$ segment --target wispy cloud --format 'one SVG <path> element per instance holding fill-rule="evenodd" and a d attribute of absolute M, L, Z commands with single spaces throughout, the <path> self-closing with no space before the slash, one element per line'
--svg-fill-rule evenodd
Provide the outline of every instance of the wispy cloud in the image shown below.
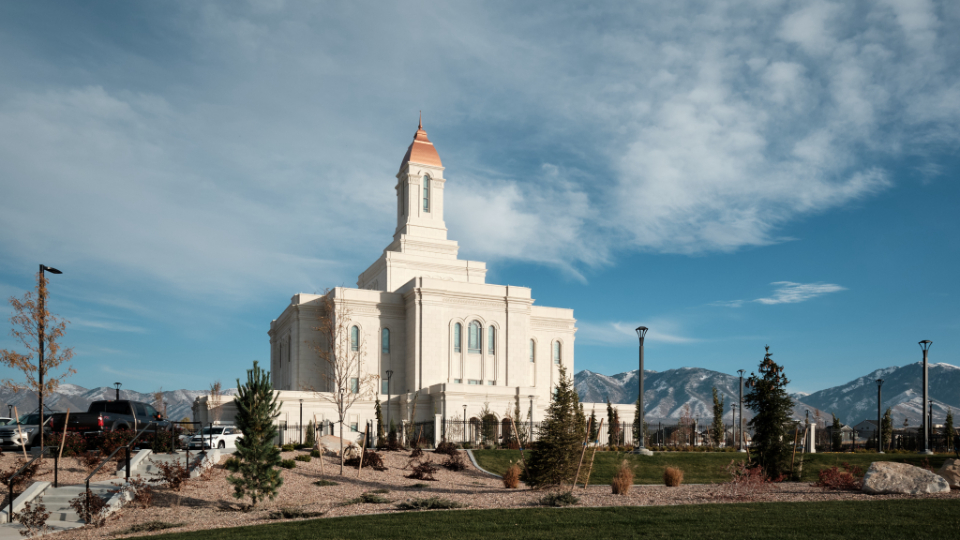
<path fill-rule="evenodd" d="M 69 320 L 71 324 L 76 326 L 113 332 L 136 333 L 145 333 L 148 331 L 144 328 L 114 321 L 96 320 L 75 317 Z"/>
<path fill-rule="evenodd" d="M 639 324 L 630 324 L 622 322 L 591 322 L 578 320 L 577 324 L 578 330 L 577 341 L 600 345 L 618 345 L 635 344 L 639 341 L 635 329 Z M 695 343 L 702 340 L 681 335 L 679 326 L 675 321 L 657 320 L 647 323 L 651 327 L 645 337 L 645 341 L 675 344 Z"/>
<path fill-rule="evenodd" d="M 800 303 L 826 294 L 848 290 L 840 285 L 825 283 L 811 283 L 805 284 L 786 281 L 780 281 L 771 283 L 775 288 L 771 296 L 752 300 L 717 301 L 709 304 L 713 306 L 738 308 L 747 303 L 757 303 L 768 305 Z"/>

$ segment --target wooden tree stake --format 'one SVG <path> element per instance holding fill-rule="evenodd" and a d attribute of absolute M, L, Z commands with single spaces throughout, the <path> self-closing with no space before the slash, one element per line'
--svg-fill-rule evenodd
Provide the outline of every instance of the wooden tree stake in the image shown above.
<path fill-rule="evenodd" d="M 66 437 L 68 421 L 69 421 L 70 409 L 68 408 L 65 419 L 65 423 L 62 437 L 58 456 L 58 460 L 62 458 L 62 454 Z"/>
<path fill-rule="evenodd" d="M 585 437 L 577 471 L 574 479 L 574 483 L 571 490 L 574 489 L 576 484 L 579 480 L 579 475 L 583 462 L 590 435 L 590 431 L 592 427 L 592 422 L 593 418 L 590 418 L 588 421 L 587 431 Z"/>
<path fill-rule="evenodd" d="M 598 425 L 598 431 L 597 438 L 595 441 L 595 446 L 592 453 L 590 465 L 588 469 L 587 477 L 584 486 L 584 490 L 586 490 L 588 485 L 590 476 L 592 472 L 592 467 L 594 462 L 596 451 L 596 447 L 599 443 L 600 431 L 601 433 L 603 422 L 602 417 Z"/>

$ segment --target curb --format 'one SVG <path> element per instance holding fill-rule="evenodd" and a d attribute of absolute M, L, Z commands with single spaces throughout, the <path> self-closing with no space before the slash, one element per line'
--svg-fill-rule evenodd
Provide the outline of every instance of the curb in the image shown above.
<path fill-rule="evenodd" d="M 36 481 L 14 499 L 13 512 L 15 514 L 23 509 L 25 504 L 32 501 L 36 498 L 42 495 L 47 488 L 53 484 L 51 482 L 43 481 Z M 8 522 L 8 516 L 9 506 L 0 512 L 0 523 L 5 524 Z"/>
<path fill-rule="evenodd" d="M 494 477 L 502 479 L 502 476 L 496 474 L 491 472 L 484 469 L 479 465 L 470 449 L 466 449 L 465 451 L 474 467 L 480 471 Z"/>

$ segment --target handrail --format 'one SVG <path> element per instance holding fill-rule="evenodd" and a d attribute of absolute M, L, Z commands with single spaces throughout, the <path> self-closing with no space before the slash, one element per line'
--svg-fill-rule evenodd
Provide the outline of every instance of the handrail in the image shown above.
<path fill-rule="evenodd" d="M 18 477 L 36 460 L 42 458 L 45 450 L 56 450 L 56 447 L 50 446 L 42 447 L 38 455 L 28 462 L 8 479 L 9 495 L 8 506 L 8 523 L 12 523 L 13 509 L 13 481 Z"/>
<path fill-rule="evenodd" d="M 104 459 L 96 469 L 85 478 L 85 483 L 89 491 L 89 480 L 108 462 L 122 449 L 129 449 L 131 445 L 139 439 L 150 427 L 149 424 L 135 436 L 129 443 L 114 450 L 108 457 Z"/>

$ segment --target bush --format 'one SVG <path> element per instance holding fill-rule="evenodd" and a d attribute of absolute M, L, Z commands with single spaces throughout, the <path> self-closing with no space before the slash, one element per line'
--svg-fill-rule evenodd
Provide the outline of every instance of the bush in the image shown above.
<path fill-rule="evenodd" d="M 411 468 L 411 474 L 407 475 L 405 478 L 429 481 L 438 481 L 433 475 L 440 469 L 428 459 L 424 460 L 411 460 L 406 467 Z"/>
<path fill-rule="evenodd" d="M 298 461 L 302 462 L 309 463 L 312 459 L 310 455 L 300 455 L 295 457 L 295 460 Z"/>
<path fill-rule="evenodd" d="M 363 452 L 363 459 L 362 463 L 363 467 L 372 467 L 374 470 L 383 471 L 388 469 L 383 462 L 382 456 L 378 453 L 374 451 L 365 449 Z M 359 469 L 361 465 L 360 456 L 356 456 L 345 460 L 343 465 L 354 467 Z"/>
<path fill-rule="evenodd" d="M 397 504 L 396 507 L 400 510 L 424 510 L 451 509 L 462 508 L 463 504 L 438 497 L 432 497 L 428 498 L 412 499 Z"/>
<path fill-rule="evenodd" d="M 579 499 L 572 492 L 564 491 L 562 492 L 556 492 L 548 494 L 543 497 L 539 501 L 541 505 L 559 507 L 570 506 L 579 503 Z"/>
<path fill-rule="evenodd" d="M 424 453 L 422 448 L 418 445 L 413 448 L 413 449 L 410 455 L 411 458 L 415 458 L 423 456 Z"/>
<path fill-rule="evenodd" d="M 855 466 L 851 466 L 847 463 L 842 463 L 842 470 L 835 466 L 825 469 L 821 469 L 818 473 L 819 478 L 815 485 L 825 490 L 842 490 L 859 491 L 862 487 L 864 471 L 859 467 Z"/>
<path fill-rule="evenodd" d="M 46 522 L 51 514 L 43 503 L 41 494 L 35 501 L 26 502 L 22 511 L 18 513 L 13 514 L 14 519 L 25 528 L 19 533 L 24 536 L 45 536 L 47 532 L 47 526 Z"/>
<path fill-rule="evenodd" d="M 727 470 L 731 477 L 730 482 L 724 485 L 723 489 L 727 496 L 735 498 L 746 498 L 767 490 L 771 485 L 770 481 L 765 474 L 762 468 L 758 467 L 749 467 L 746 461 L 731 460 L 730 464 L 727 466 Z"/>
<path fill-rule="evenodd" d="M 510 489 L 514 489 L 518 487 L 520 478 L 521 470 L 520 466 L 517 464 L 513 464 L 504 474 L 502 478 L 504 487 Z"/>
<path fill-rule="evenodd" d="M 162 483 L 164 487 L 179 492 L 182 488 L 183 484 L 190 478 L 190 473 L 181 463 L 177 462 L 168 463 L 155 461 L 151 459 L 149 462 L 156 467 L 159 471 L 160 478 L 152 481 Z"/>
<path fill-rule="evenodd" d="M 615 494 L 627 495 L 633 484 L 633 471 L 627 460 L 623 460 L 617 468 L 611 483 L 612 493 Z"/>
<path fill-rule="evenodd" d="M 275 511 L 270 512 L 268 516 L 271 519 L 298 519 L 323 516 L 323 512 L 304 512 L 301 508 L 283 507 Z"/>
<path fill-rule="evenodd" d="M 100 463 L 102 459 L 102 454 L 98 451 L 87 451 L 77 456 L 81 464 L 88 472 L 92 472 Z"/>
<path fill-rule="evenodd" d="M 384 504 L 392 502 L 387 499 L 381 494 L 372 492 L 366 492 L 361 494 L 362 495 L 355 500 L 360 503 L 373 504 Z"/>
<path fill-rule="evenodd" d="M 160 521 L 151 521 L 143 523 L 135 524 L 124 530 L 119 532 L 118 534 L 128 534 L 148 532 L 154 532 L 183 526 L 183 523 L 172 523 Z"/>
<path fill-rule="evenodd" d="M 455 455 L 459 452 L 455 444 L 450 442 L 444 441 L 438 445 L 434 451 L 434 453 L 449 455 Z"/>
<path fill-rule="evenodd" d="M 35 461 L 17 477 L 14 479 L 12 488 L 14 492 L 20 492 L 28 485 L 32 482 L 32 478 L 36 475 L 40 464 L 39 460 Z M 5 486 L 9 486 L 11 477 L 19 470 L 26 465 L 27 461 L 23 457 L 18 457 L 16 462 L 12 465 L 11 469 L 9 469 L 0 473 L 0 481 Z"/>
<path fill-rule="evenodd" d="M 324 479 L 320 479 L 322 480 L 315 481 L 313 484 L 317 486 L 324 487 L 340 485 L 336 482 Z"/>
<path fill-rule="evenodd" d="M 451 471 L 464 471 L 467 467 L 462 454 L 458 452 L 458 453 L 452 455 L 448 455 L 446 460 L 441 465 Z"/>
<path fill-rule="evenodd" d="M 281 460 L 281 461 L 279 465 L 281 468 L 288 469 L 292 469 L 296 468 L 296 462 L 292 459 L 284 459 L 286 460 Z"/>
<path fill-rule="evenodd" d="M 681 485 L 683 480 L 683 472 L 681 469 L 673 467 L 667 467 L 664 471 L 664 482 L 666 486 L 673 487 L 677 487 Z"/>
<path fill-rule="evenodd" d="M 292 444 L 285 444 L 281 446 L 281 451 L 286 452 L 290 452 L 295 450 L 295 446 Z"/>
<path fill-rule="evenodd" d="M 151 506 L 153 499 L 153 491 L 147 480 L 140 476 L 135 476 L 127 480 L 120 488 L 121 493 L 132 495 L 131 503 L 140 508 L 147 508 Z"/>
<path fill-rule="evenodd" d="M 313 458 L 321 458 L 321 454 L 319 450 L 317 449 L 313 449 L 312 451 L 311 449 L 310 456 Z"/>
<path fill-rule="evenodd" d="M 63 445 L 63 456 L 69 457 L 74 456 L 79 456 L 87 451 L 87 441 L 81 434 L 74 432 L 67 432 Z M 57 447 L 58 453 L 61 442 L 64 437 L 62 433 L 55 433 L 50 436 L 49 445 Z"/>
<path fill-rule="evenodd" d="M 105 524 L 107 507 L 105 500 L 88 489 L 75 498 L 70 500 L 69 504 L 83 521 L 97 528 L 101 527 Z"/>

